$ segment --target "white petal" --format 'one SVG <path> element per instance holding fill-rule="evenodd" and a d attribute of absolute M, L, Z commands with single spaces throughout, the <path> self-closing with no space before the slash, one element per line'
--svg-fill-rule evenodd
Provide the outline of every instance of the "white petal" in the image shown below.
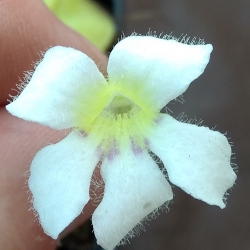
<path fill-rule="evenodd" d="M 163 162 L 167 170 L 171 182 L 181 188 L 186 192 L 194 197 L 212 205 L 217 205 L 222 208 L 224 208 L 223 198 L 226 190 L 232 187 L 236 179 L 236 175 L 230 165 L 231 148 L 225 136 L 218 132 L 210 130 L 206 127 L 199 127 L 196 125 L 188 124 L 176 121 L 175 119 L 168 115 L 162 115 L 161 119 L 159 119 L 155 133 L 148 138 L 150 148 Z"/>
<path fill-rule="evenodd" d="M 31 163 L 30 176 L 28 183 L 30 189 L 33 195 L 33 207 L 38 213 L 40 222 L 46 234 L 50 235 L 52 238 L 56 239 L 61 231 L 75 218 L 79 215 L 89 199 L 89 190 L 91 178 L 94 169 L 100 158 L 96 151 L 96 147 L 87 138 L 84 138 L 76 132 L 72 132 L 64 139 L 56 144 L 47 146 L 39 151 Z"/>
<path fill-rule="evenodd" d="M 82 92 L 83 94 L 82 98 L 86 95 L 90 86 L 104 82 L 105 80 L 95 64 L 89 57 L 81 52 L 71 48 L 57 46 L 52 48 L 47 51 L 43 59 L 36 69 L 29 83 L 17 99 L 6 107 L 11 114 L 23 119 L 40 123 L 56 129 L 61 129 L 73 127 L 73 121 L 72 117 L 77 93 Z"/>
<path fill-rule="evenodd" d="M 97 239 L 97 243 L 107 250 L 113 249 L 127 234 L 131 230 L 146 216 L 167 201 L 172 199 L 172 192 L 169 184 L 156 164 L 148 154 L 147 152 L 127 150 L 116 155 L 111 159 L 107 158 L 105 159 L 101 168 L 101 174 L 105 183 L 104 197 L 100 204 L 95 211 L 92 218 L 94 228 L 94 232 Z"/>
<path fill-rule="evenodd" d="M 109 82 L 117 81 L 125 83 L 130 89 L 132 85 L 138 85 L 142 96 L 146 96 L 151 99 L 152 104 L 159 109 L 166 105 L 170 100 L 174 99 L 183 93 L 188 87 L 191 82 L 202 74 L 209 60 L 212 49 L 212 45 L 188 45 L 172 40 L 159 39 L 154 37 L 132 36 L 124 39 L 116 45 L 110 55 L 108 65 Z"/>

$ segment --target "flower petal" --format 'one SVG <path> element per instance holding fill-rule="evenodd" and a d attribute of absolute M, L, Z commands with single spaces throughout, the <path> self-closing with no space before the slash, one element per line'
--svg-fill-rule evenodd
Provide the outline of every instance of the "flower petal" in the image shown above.
<path fill-rule="evenodd" d="M 225 136 L 218 132 L 209 129 L 205 127 L 199 127 L 195 125 L 179 122 L 170 116 L 168 115 L 162 115 L 156 130 L 148 139 L 150 148 L 163 162 L 168 172 L 170 181 L 181 188 L 186 192 L 194 197 L 212 205 L 216 205 L 224 209 L 223 197 L 227 189 L 232 187 L 236 179 L 236 175 L 230 165 L 231 148 Z"/>
<path fill-rule="evenodd" d="M 81 52 L 71 48 L 57 46 L 48 50 L 40 64 L 36 68 L 34 73 L 29 83 L 15 101 L 6 106 L 6 109 L 13 115 L 26 120 L 37 122 L 41 124 L 49 126 L 55 129 L 61 129 L 73 127 L 73 121 L 72 117 L 74 114 L 73 109 L 74 109 L 77 93 L 83 92 L 82 98 L 89 93 L 84 93 L 86 89 L 95 84 L 99 84 L 105 81 L 104 77 L 99 71 L 95 63 L 86 55 Z"/>
<path fill-rule="evenodd" d="M 100 158 L 96 150 L 96 146 L 92 144 L 88 139 L 88 137 L 84 138 L 76 132 L 72 132 L 64 139 L 56 144 L 47 146 L 39 151 L 34 158 L 31 164 L 30 177 L 28 183 L 30 189 L 33 195 L 33 207 L 38 213 L 40 222 L 46 234 L 50 235 L 52 238 L 56 239 L 61 231 L 80 214 L 83 208 L 89 200 L 89 190 L 91 178 L 94 169 Z"/>
<path fill-rule="evenodd" d="M 109 81 L 114 82 L 120 81 L 125 84 L 130 88 L 135 85 L 142 86 L 138 88 L 134 88 L 140 91 L 142 96 L 145 97 L 150 98 L 153 105 L 159 109 L 166 105 L 168 102 L 182 94 L 188 87 L 191 82 L 202 74 L 209 60 L 212 49 L 212 45 L 189 45 L 178 42 L 174 40 L 159 39 L 154 37 L 131 36 L 124 39 L 115 46 L 109 57 L 108 67 Z"/>
<path fill-rule="evenodd" d="M 147 152 L 141 151 L 124 150 L 119 154 L 115 155 L 113 159 L 105 158 L 101 168 L 101 174 L 105 183 L 105 189 L 103 199 L 95 211 L 92 218 L 95 235 L 97 239 L 97 243 L 107 250 L 113 249 L 142 219 L 166 202 L 172 199 L 172 191 L 169 184 L 156 164 Z"/>

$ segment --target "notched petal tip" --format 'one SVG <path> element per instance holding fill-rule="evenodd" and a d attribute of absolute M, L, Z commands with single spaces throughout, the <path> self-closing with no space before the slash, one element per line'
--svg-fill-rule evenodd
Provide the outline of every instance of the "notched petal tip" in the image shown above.
<path fill-rule="evenodd" d="M 237 176 L 231 166 L 231 148 L 225 136 L 218 132 L 210 130 L 206 127 L 200 127 L 196 125 L 179 122 L 168 115 L 162 115 L 162 119 L 159 123 L 154 135 L 148 138 L 150 148 L 163 162 L 166 168 L 171 182 L 181 188 L 187 193 L 191 195 L 195 198 L 203 201 L 211 205 L 216 205 L 222 208 L 226 207 L 223 201 L 226 191 L 234 185 Z"/>
<path fill-rule="evenodd" d="M 67 227 L 80 213 L 89 200 L 89 190 L 91 178 L 94 169 L 99 160 L 99 156 L 96 152 L 96 145 L 92 145 L 88 139 L 81 136 L 76 132 L 72 132 L 64 139 L 56 144 L 47 146 L 38 152 L 31 163 L 30 176 L 28 183 L 29 188 L 33 196 L 33 207 L 37 212 L 39 216 L 39 220 L 45 232 L 53 238 L 57 238 L 59 233 Z"/>
<path fill-rule="evenodd" d="M 103 199 L 93 214 L 92 221 L 93 221 L 94 231 L 98 244 L 102 246 L 105 249 L 110 250 L 114 248 L 129 232 L 133 231 L 134 227 L 144 219 L 148 215 L 166 202 L 172 199 L 173 196 L 171 188 L 168 182 L 156 164 L 148 154 L 149 153 L 143 151 L 135 153 L 131 150 L 127 152 L 123 150 L 122 154 L 118 155 L 111 161 L 109 159 L 105 159 L 101 168 L 101 173 L 105 183 L 105 189 Z M 133 236 L 133 233 L 128 235 Z"/>
<path fill-rule="evenodd" d="M 17 98 L 5 108 L 13 115 L 26 120 L 35 122 L 60 130 L 74 127 L 74 113 L 75 109 L 79 104 L 76 97 L 82 94 L 82 99 L 84 99 L 89 93 L 90 86 L 103 84 L 106 81 L 104 77 L 99 71 L 94 61 L 85 54 L 80 51 L 67 47 L 57 46 L 49 49 L 44 55 L 44 57 L 37 66 L 29 82 Z"/>
<path fill-rule="evenodd" d="M 108 72 L 110 81 L 116 81 L 123 76 L 122 83 L 127 85 L 128 88 L 132 88 L 137 85 L 142 86 L 141 91 L 143 96 L 148 96 L 148 99 L 154 107 L 160 109 L 169 102 L 185 92 L 191 82 L 202 74 L 209 61 L 210 55 L 212 51 L 212 45 L 195 45 L 184 44 L 174 40 L 161 39 L 149 36 L 132 36 L 124 39 L 116 45 L 110 55 L 108 65 Z"/>

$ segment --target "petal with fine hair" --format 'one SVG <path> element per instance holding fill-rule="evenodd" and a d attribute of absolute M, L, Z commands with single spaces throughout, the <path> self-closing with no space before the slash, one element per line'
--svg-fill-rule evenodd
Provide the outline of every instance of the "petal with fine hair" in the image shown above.
<path fill-rule="evenodd" d="M 211 205 L 218 205 L 221 209 L 225 207 L 223 200 L 226 191 L 234 185 L 236 179 L 236 175 L 233 170 L 230 164 L 231 154 L 231 148 L 225 136 L 218 132 L 210 130 L 209 128 L 180 122 L 168 115 L 162 115 L 158 122 L 156 129 L 148 138 L 149 143 L 149 147 L 163 162 L 167 170 L 170 181 L 181 188 L 186 192 L 194 197 L 194 198 L 199 199 Z"/>
<path fill-rule="evenodd" d="M 127 88 L 132 88 L 136 89 L 144 96 L 151 100 L 152 105 L 160 109 L 173 99 L 174 99 L 183 93 L 188 87 L 191 82 L 202 74 L 210 58 L 210 54 L 212 50 L 212 45 L 191 45 L 180 43 L 174 40 L 169 40 L 146 36 L 130 36 L 119 42 L 114 48 L 109 57 L 108 67 L 109 81 L 112 82 L 119 82 L 126 84 Z"/>
<path fill-rule="evenodd" d="M 89 190 L 91 178 L 94 169 L 100 158 L 94 145 L 88 140 L 88 137 L 84 138 L 77 132 L 71 132 L 66 138 L 56 144 L 45 147 L 38 152 L 31 163 L 30 176 L 28 184 L 33 196 L 33 207 L 37 212 L 39 216 L 39 220 L 46 234 L 50 235 L 52 238 L 56 239 L 59 233 L 75 219 L 81 212 L 83 208 L 89 200 Z"/>
<path fill-rule="evenodd" d="M 109 157 L 105 158 L 101 168 L 101 174 L 105 183 L 105 187 L 104 196 L 101 202 L 94 212 L 92 219 L 95 235 L 97 239 L 97 243 L 107 250 L 111 250 L 139 223 L 148 215 L 167 201 L 172 200 L 172 191 L 168 182 L 163 174 L 148 153 L 144 151 L 128 149 L 116 154 L 111 160 Z"/>
<path fill-rule="evenodd" d="M 62 129 L 69 128 L 74 126 L 73 120 L 74 112 L 74 108 L 77 104 L 76 101 L 76 97 L 81 92 L 82 98 L 89 93 L 88 89 L 96 87 L 105 81 L 104 77 L 99 71 L 96 65 L 88 56 L 81 52 L 72 48 L 57 46 L 50 49 L 46 52 L 42 61 L 38 64 L 30 81 L 18 97 L 13 102 L 6 106 L 6 109 L 13 115 L 26 120 L 36 122 L 57 129 Z"/>

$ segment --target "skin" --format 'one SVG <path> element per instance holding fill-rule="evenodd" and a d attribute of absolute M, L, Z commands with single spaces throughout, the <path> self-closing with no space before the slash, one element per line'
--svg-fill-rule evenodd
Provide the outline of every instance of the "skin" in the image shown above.
<path fill-rule="evenodd" d="M 100 66 L 100 70 L 106 68 L 106 57 L 83 38 L 62 24 L 46 7 L 40 0 L 0 0 L 0 66 L 0 137 L 0 249 L 11 250 L 50 250 L 55 249 L 57 242 L 44 233 L 35 217 L 33 212 L 29 210 L 31 206 L 28 199 L 30 195 L 26 184 L 30 162 L 38 150 L 49 144 L 58 142 L 66 135 L 65 131 L 60 132 L 40 125 L 19 119 L 7 113 L 5 107 L 9 94 L 16 95 L 13 89 L 23 75 L 23 72 L 32 69 L 32 63 L 38 61 L 40 57 L 38 53 L 52 46 L 57 45 L 70 46 L 82 51 L 94 60 Z M 84 213 L 75 220 L 61 235 L 64 235 L 89 217 L 95 208 L 89 203 L 84 209 Z"/>

